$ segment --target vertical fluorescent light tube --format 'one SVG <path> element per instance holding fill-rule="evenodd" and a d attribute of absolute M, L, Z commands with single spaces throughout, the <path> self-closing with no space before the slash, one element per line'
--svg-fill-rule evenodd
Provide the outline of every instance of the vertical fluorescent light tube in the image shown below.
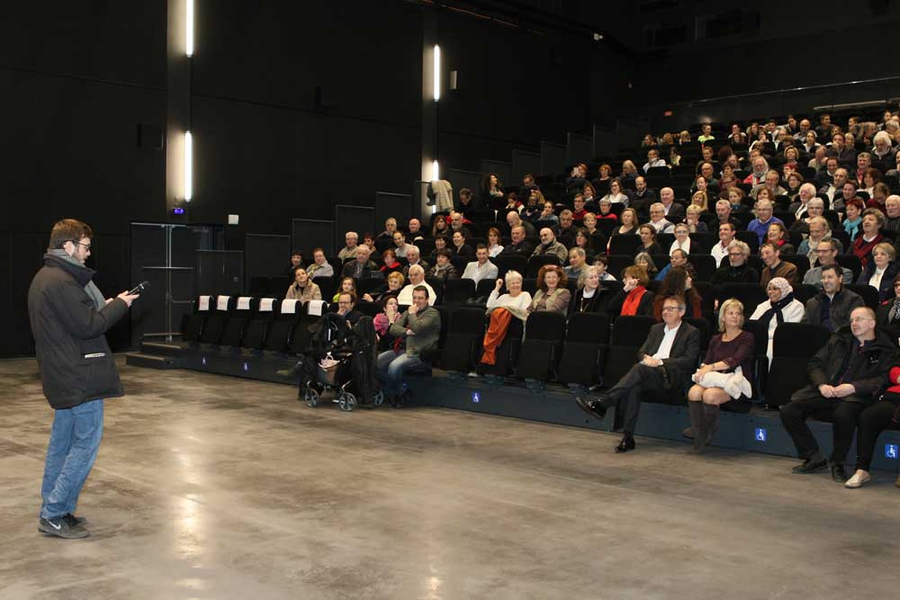
<path fill-rule="evenodd" d="M 431 181 L 437 181 L 440 179 L 439 174 L 439 164 L 438 160 L 433 160 L 432 165 L 432 172 Z"/>
<path fill-rule="evenodd" d="M 185 132 L 184 149 L 184 199 L 186 202 L 190 202 L 192 198 L 192 135 L 190 131 Z"/>
<path fill-rule="evenodd" d="M 193 55 L 194 47 L 194 0 L 185 0 L 186 6 L 186 16 L 185 23 L 186 29 L 185 33 L 186 47 L 186 54 L 189 58 Z"/>
<path fill-rule="evenodd" d="M 433 56 L 433 97 L 436 102 L 440 99 L 441 89 L 441 54 L 439 45 L 434 45 Z"/>

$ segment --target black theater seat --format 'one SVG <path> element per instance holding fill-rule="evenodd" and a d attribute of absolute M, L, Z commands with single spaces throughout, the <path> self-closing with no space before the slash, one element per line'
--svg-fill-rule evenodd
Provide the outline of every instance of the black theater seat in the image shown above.
<path fill-rule="evenodd" d="M 602 312 L 596 313 L 574 313 L 568 319 L 557 379 L 561 382 L 589 387 L 599 382 L 605 356 L 609 344 L 610 330 L 608 316 Z"/>
<path fill-rule="evenodd" d="M 521 347 L 517 370 L 518 377 L 544 382 L 553 380 L 556 376 L 557 367 L 562 351 L 562 347 L 566 329 L 566 316 L 555 312 L 543 311 L 541 312 L 532 312 L 528 317 L 525 328 L 527 333 Z"/>

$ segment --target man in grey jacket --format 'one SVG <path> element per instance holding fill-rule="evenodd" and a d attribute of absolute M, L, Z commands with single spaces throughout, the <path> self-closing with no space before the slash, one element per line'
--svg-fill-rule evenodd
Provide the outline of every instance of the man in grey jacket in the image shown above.
<path fill-rule="evenodd" d="M 73 516 L 79 495 L 96 459 L 103 432 L 103 399 L 124 395 L 115 362 L 104 335 L 114 324 L 126 315 L 135 296 L 124 292 L 114 299 L 105 299 L 92 280 L 94 272 L 83 264 L 91 253 L 92 230 L 85 223 L 72 219 L 66 219 L 54 224 L 48 250 L 44 257 L 44 265 L 34 278 L 28 292 L 29 315 L 45 397 L 55 412 L 46 458 L 41 492 L 42 500 L 38 529 L 41 533 L 68 539 L 83 538 L 89 535 L 84 519 Z"/>
<path fill-rule="evenodd" d="M 821 268 L 821 291 L 806 302 L 806 318 L 809 323 L 823 325 L 830 331 L 835 331 L 846 325 L 850 325 L 850 314 L 856 308 L 864 306 L 864 302 L 860 296 L 853 291 L 843 289 L 841 267 L 835 263 Z"/>
<path fill-rule="evenodd" d="M 429 305 L 429 290 L 423 285 L 417 285 L 412 291 L 412 303 L 409 308 L 390 328 L 390 333 L 402 343 L 394 348 L 383 352 L 376 359 L 378 379 L 383 383 L 383 390 L 391 405 L 397 407 L 402 406 L 407 393 L 403 381 L 404 373 L 427 370 L 431 367 L 426 355 L 437 347 L 440 333 L 441 321 L 439 311 Z"/>

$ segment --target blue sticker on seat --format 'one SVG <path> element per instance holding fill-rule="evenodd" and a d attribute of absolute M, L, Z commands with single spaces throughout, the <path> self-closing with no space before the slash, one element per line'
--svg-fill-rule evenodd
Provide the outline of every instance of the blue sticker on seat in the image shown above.
<path fill-rule="evenodd" d="M 885 444 L 885 457 L 889 459 L 894 459 L 894 460 L 898 459 L 898 450 L 900 450 L 897 444 Z"/>
<path fill-rule="evenodd" d="M 473 392 L 472 395 L 472 401 L 475 403 L 480 403 L 480 393 L 478 392 Z"/>
<path fill-rule="evenodd" d="M 763 428 L 755 428 L 755 441 L 760 442 L 767 442 L 767 429 Z"/>

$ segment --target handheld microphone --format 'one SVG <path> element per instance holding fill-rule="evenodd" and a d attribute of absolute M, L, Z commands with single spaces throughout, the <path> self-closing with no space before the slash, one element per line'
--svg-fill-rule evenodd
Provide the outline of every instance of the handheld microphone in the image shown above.
<path fill-rule="evenodd" d="M 134 288 L 128 292 L 128 295 L 138 295 L 145 290 L 151 288 L 149 281 L 144 281 L 139 284 Z"/>

